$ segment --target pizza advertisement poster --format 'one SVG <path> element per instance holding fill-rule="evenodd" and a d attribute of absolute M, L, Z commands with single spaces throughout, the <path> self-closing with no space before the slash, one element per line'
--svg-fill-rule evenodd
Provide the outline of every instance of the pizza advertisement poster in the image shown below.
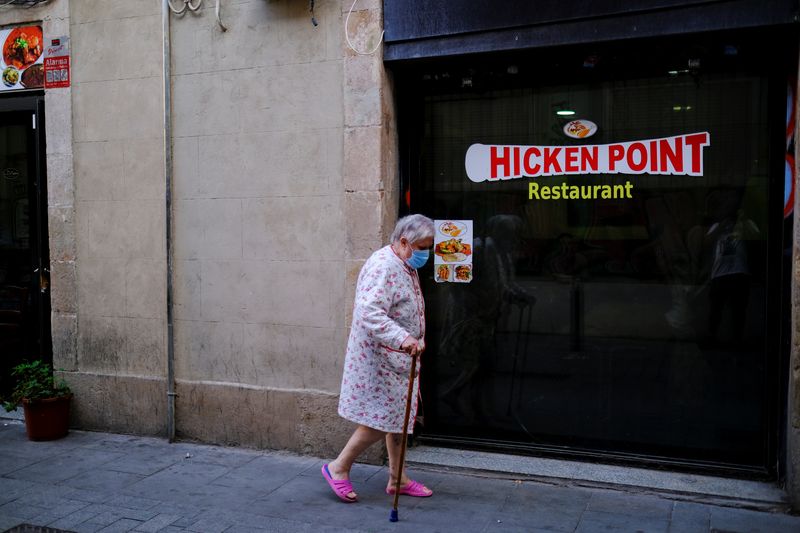
<path fill-rule="evenodd" d="M 473 222 L 469 220 L 435 220 L 435 230 L 433 250 L 434 254 L 434 280 L 439 283 L 451 282 L 458 283 L 468 283 L 472 281 L 473 275 Z"/>
<path fill-rule="evenodd" d="M 0 83 L 0 91 L 10 91 L 30 89 L 38 89 L 44 87 L 44 76 L 43 53 L 45 45 L 42 32 L 42 27 L 38 25 L 28 25 L 0 30 L 0 44 L 2 44 L 2 56 L 0 60 L 0 69 L 2 73 L 2 83 Z"/>

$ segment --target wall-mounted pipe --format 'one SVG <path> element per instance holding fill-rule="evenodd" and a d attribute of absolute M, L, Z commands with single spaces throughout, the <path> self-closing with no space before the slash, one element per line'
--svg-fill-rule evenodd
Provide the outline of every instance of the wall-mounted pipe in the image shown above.
<path fill-rule="evenodd" d="M 171 120 L 171 62 L 170 39 L 170 20 L 171 8 L 169 0 L 162 0 L 163 63 L 163 125 L 164 147 L 165 200 L 166 214 L 165 220 L 166 254 L 166 304 L 167 326 L 167 426 L 169 442 L 173 442 L 175 438 L 175 399 L 177 395 L 175 391 L 174 349 L 173 306 L 173 259 L 172 218 L 172 178 L 173 162 Z"/>

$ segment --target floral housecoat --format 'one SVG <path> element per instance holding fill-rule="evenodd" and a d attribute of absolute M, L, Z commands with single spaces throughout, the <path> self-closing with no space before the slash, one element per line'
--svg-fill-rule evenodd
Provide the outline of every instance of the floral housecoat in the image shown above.
<path fill-rule="evenodd" d="M 412 356 L 398 350 L 408 335 L 423 340 L 425 331 L 424 304 L 417 272 L 396 255 L 389 245 L 372 254 L 360 271 L 356 291 L 352 323 L 346 354 L 338 411 L 340 416 L 353 422 L 390 433 L 402 433 Z M 419 381 L 418 373 L 413 387 L 409 428 L 411 434 L 417 409 Z"/>

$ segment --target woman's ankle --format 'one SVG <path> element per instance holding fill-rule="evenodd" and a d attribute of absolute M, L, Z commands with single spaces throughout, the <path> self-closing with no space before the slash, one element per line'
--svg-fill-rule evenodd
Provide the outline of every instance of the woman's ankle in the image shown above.
<path fill-rule="evenodd" d="M 349 478 L 349 469 L 345 469 L 341 467 L 337 460 L 335 460 L 328 463 L 328 469 L 331 475 L 340 476 L 344 476 L 345 478 Z"/>

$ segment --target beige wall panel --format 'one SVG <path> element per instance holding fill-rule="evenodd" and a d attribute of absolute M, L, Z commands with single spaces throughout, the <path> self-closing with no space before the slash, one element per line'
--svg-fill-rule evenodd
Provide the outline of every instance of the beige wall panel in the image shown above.
<path fill-rule="evenodd" d="M 78 202 L 78 210 L 87 210 L 87 248 L 88 254 L 80 256 L 82 261 L 79 267 L 84 268 L 84 261 L 90 257 L 94 259 L 101 258 L 116 259 L 127 256 L 132 244 L 134 228 L 127 227 L 130 216 L 130 207 L 128 202 L 118 201 L 96 201 L 94 202 Z"/>
<path fill-rule="evenodd" d="M 78 364 L 81 372 L 96 372 L 122 375 L 159 376 L 164 374 L 166 367 L 164 351 L 165 331 L 163 320 L 154 319 L 100 317 L 87 317 L 81 313 L 79 317 L 78 344 Z"/>
<path fill-rule="evenodd" d="M 158 15 L 161 11 L 161 0 L 69 0 L 70 12 L 73 25 L 102 20 L 121 19 L 131 17 L 140 17 L 148 15 Z"/>
<path fill-rule="evenodd" d="M 200 259 L 233 260 L 242 258 L 242 238 L 243 228 L 242 199 L 218 199 L 212 200 L 196 199 L 194 200 L 181 200 L 174 203 L 175 237 L 175 259 Z"/>
<path fill-rule="evenodd" d="M 53 313 L 51 316 L 51 328 L 53 348 L 53 364 L 54 368 L 60 370 L 73 371 L 77 370 L 77 315 L 65 313 Z"/>
<path fill-rule="evenodd" d="M 124 197 L 130 200 L 159 200 L 163 203 L 166 189 L 164 173 L 164 150 L 163 135 L 154 138 L 129 140 L 123 144 L 123 159 L 122 166 L 124 179 L 123 190 Z"/>
<path fill-rule="evenodd" d="M 343 259 L 344 238 L 341 231 L 342 223 L 342 212 L 339 198 L 327 196 L 308 196 L 302 197 L 268 198 L 244 200 L 243 212 L 245 233 L 243 250 L 246 259 L 285 259 L 315 261 L 331 261 Z"/>
<path fill-rule="evenodd" d="M 243 324 L 227 322 L 191 321 L 179 320 L 176 324 L 176 373 L 181 379 L 194 380 L 203 380 L 234 383 L 252 384 L 254 372 L 251 365 L 245 363 L 243 355 Z"/>
<path fill-rule="evenodd" d="M 328 328 L 334 326 L 338 303 L 335 306 L 331 300 L 333 292 L 332 287 L 337 283 L 341 273 L 337 262 L 308 262 L 286 261 L 258 262 L 253 261 L 247 263 L 249 279 L 253 288 L 247 295 L 247 322 L 305 326 Z"/>
<path fill-rule="evenodd" d="M 78 366 L 81 372 L 128 373 L 128 366 L 124 360 L 127 349 L 127 342 L 125 328 L 125 319 L 116 317 L 92 317 L 82 311 L 78 317 Z"/>
<path fill-rule="evenodd" d="M 166 215 L 163 201 L 153 200 L 137 200 L 128 202 L 129 206 L 125 228 L 125 242 L 130 244 L 125 256 L 130 258 L 166 260 L 165 227 L 165 219 Z"/>
<path fill-rule="evenodd" d="M 124 373 L 140 375 L 161 377 L 166 375 L 166 328 L 165 323 L 162 319 L 139 318 L 125 318 L 124 323 L 124 333 L 127 341 L 124 354 L 127 365 Z"/>
<path fill-rule="evenodd" d="M 71 31 L 71 50 L 73 65 L 71 71 L 73 83 L 155 77 L 160 75 L 162 67 L 161 15 L 155 15 L 101 20 L 73 25 Z"/>
<path fill-rule="evenodd" d="M 164 240 L 164 219 L 166 215 L 162 202 L 155 200 L 138 200 L 129 202 L 80 202 L 77 209 L 88 210 L 87 245 L 88 255 L 93 258 L 100 257 L 128 257 L 144 259 L 164 259 L 166 254 Z"/>
<path fill-rule="evenodd" d="M 331 288 L 336 282 L 339 270 L 335 263 L 280 261 L 204 261 L 202 267 L 202 316 L 204 320 L 280 324 L 319 327 L 332 327 L 335 313 L 331 303 Z"/>
<path fill-rule="evenodd" d="M 254 269 L 248 269 L 243 261 L 210 261 L 202 261 L 201 271 L 202 319 L 207 321 L 224 322 L 244 322 L 249 318 L 248 307 L 251 292 L 257 281 L 248 279 L 249 272 Z M 268 269 L 263 268 L 259 280 L 268 275 Z"/>
<path fill-rule="evenodd" d="M 78 309 L 81 316 L 93 316 L 120 317 L 125 316 L 126 268 L 126 259 L 119 257 L 110 257 L 103 259 L 96 259 L 82 258 L 77 268 L 78 288 Z"/>
<path fill-rule="evenodd" d="M 157 138 L 162 135 L 162 86 L 160 77 L 137 79 L 79 83 L 73 86 L 73 121 L 75 142 L 79 142 Z"/>
<path fill-rule="evenodd" d="M 50 252 L 50 260 L 52 263 L 59 262 L 74 262 L 77 250 L 76 231 L 74 218 L 75 212 L 73 206 L 65 207 L 51 207 L 48 210 L 48 217 Z"/>
<path fill-rule="evenodd" d="M 326 142 L 326 150 L 328 186 L 332 193 L 342 194 L 344 190 L 343 170 L 344 158 L 343 151 L 344 143 L 343 139 L 344 135 L 344 128 L 334 128 L 325 130 Z"/>
<path fill-rule="evenodd" d="M 50 280 L 51 308 L 53 312 L 64 313 L 75 313 L 77 310 L 77 303 L 78 285 L 75 266 L 74 262 L 51 262 L 50 271 Z"/>
<path fill-rule="evenodd" d="M 46 111 L 45 124 L 47 136 L 47 154 L 72 154 L 72 112 L 71 89 L 52 89 L 45 92 Z M 48 35 L 48 24 L 46 22 L 43 26 L 44 35 Z M 57 35 L 64 35 L 60 31 Z"/>
<path fill-rule="evenodd" d="M 340 167 L 331 168 L 327 161 L 333 157 L 328 153 L 336 149 L 336 143 L 329 130 L 300 130 L 255 134 L 219 135 L 204 136 L 197 139 L 196 157 L 198 162 L 194 175 L 188 171 L 193 168 L 188 162 L 181 167 L 188 169 L 176 178 L 180 183 L 179 192 L 183 198 L 212 198 L 319 195 L 331 192 L 329 182 L 329 174 L 340 175 Z M 191 143 L 182 143 L 180 159 L 188 158 L 194 152 Z"/>
<path fill-rule="evenodd" d="M 74 202 L 74 164 L 72 152 L 67 153 L 48 153 L 46 157 L 47 173 L 47 190 L 48 200 L 47 205 L 52 208 L 67 207 L 72 209 Z"/>
<path fill-rule="evenodd" d="M 166 435 L 166 382 L 162 379 L 116 375 L 101 375 L 83 372 L 79 373 L 68 373 L 61 374 L 67 381 L 74 393 L 71 413 L 72 423 L 74 427 L 103 431 L 149 435 Z"/>
<path fill-rule="evenodd" d="M 376 250 L 384 245 L 382 226 L 382 194 L 379 190 L 374 192 L 355 192 L 346 195 L 344 207 L 345 219 L 359 222 L 350 226 L 346 235 L 346 259 L 365 260 Z"/>
<path fill-rule="evenodd" d="M 344 145 L 348 148 L 344 157 L 345 165 L 343 171 L 344 188 L 350 191 L 374 191 L 383 189 L 384 183 L 381 161 L 382 151 L 385 147 L 381 135 L 382 127 L 347 128 L 344 133 L 346 138 Z"/>
<path fill-rule="evenodd" d="M 252 194 L 263 196 L 293 196 L 325 194 L 329 192 L 326 174 L 328 170 L 327 161 L 327 130 L 315 130 L 294 130 L 247 135 L 242 135 L 239 150 L 243 163 L 243 178 Z"/>
<path fill-rule="evenodd" d="M 225 2 L 222 11 L 222 19 L 229 31 L 222 33 L 215 22 L 211 4 L 197 16 L 172 21 L 174 52 L 173 56 L 174 74 L 178 75 L 219 70 L 233 70 L 287 63 L 308 63 L 325 59 L 338 59 L 342 56 L 338 44 L 341 34 L 341 15 L 335 2 L 320 0 L 316 2 L 315 11 L 319 26 L 314 27 L 311 22 L 307 3 L 286 0 L 276 1 L 251 0 L 246 2 Z"/>
<path fill-rule="evenodd" d="M 199 135 L 234 134 L 239 132 L 238 115 L 246 111 L 238 97 L 238 87 L 230 78 L 221 76 L 219 72 L 204 73 L 173 76 L 173 132 L 176 137 L 182 137 Z"/>
<path fill-rule="evenodd" d="M 127 317 L 142 318 L 153 318 L 164 319 L 166 315 L 166 261 L 160 260 L 132 258 L 126 263 L 126 282 L 125 313 Z"/>
<path fill-rule="evenodd" d="M 303 129 L 338 128 L 342 126 L 342 61 L 328 61 L 319 63 L 284 65 L 254 69 L 249 69 L 235 72 L 241 100 L 249 104 L 240 109 L 240 119 L 241 131 L 248 132 L 278 131 L 289 129 Z"/>
<path fill-rule="evenodd" d="M 173 291 L 174 311 L 176 320 L 200 320 L 202 317 L 202 307 L 201 302 L 202 295 L 201 288 L 202 282 L 201 277 L 202 263 L 198 260 L 177 260 L 174 264 Z"/>
<path fill-rule="evenodd" d="M 173 138 L 173 196 L 175 200 L 208 197 L 203 185 L 198 178 L 199 174 L 199 137 L 193 137 Z"/>
<path fill-rule="evenodd" d="M 333 329 L 261 324 L 244 324 L 243 349 L 239 373 L 249 378 L 242 382 L 277 388 L 312 389 L 338 393 L 341 376 L 341 362 L 345 353 L 342 348 L 336 344 L 337 332 Z"/>
<path fill-rule="evenodd" d="M 74 144 L 74 155 L 75 191 L 76 199 L 80 201 L 101 200 L 120 200 L 125 199 L 123 157 L 124 145 L 123 141 L 103 141 L 101 142 L 86 142 Z"/>
<path fill-rule="evenodd" d="M 336 414 L 338 402 L 336 396 L 312 392 L 278 390 L 178 381 L 177 391 L 180 395 L 177 406 L 177 425 L 179 429 L 179 436 L 222 444 L 293 450 L 322 457 L 334 457 L 349 438 L 354 426 L 343 422 Z M 375 463 L 380 463 L 380 449 L 375 445 L 360 460 Z"/>

